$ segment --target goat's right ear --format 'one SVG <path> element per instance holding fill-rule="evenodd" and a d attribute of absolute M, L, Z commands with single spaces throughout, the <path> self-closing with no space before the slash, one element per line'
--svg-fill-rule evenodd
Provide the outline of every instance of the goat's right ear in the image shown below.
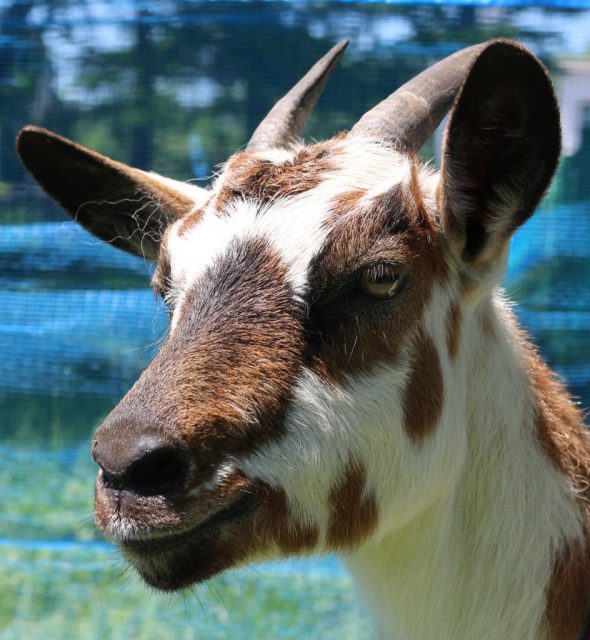
<path fill-rule="evenodd" d="M 41 185 L 75 220 L 97 237 L 128 252 L 151 259 L 156 259 L 162 233 L 171 222 L 183 216 L 194 207 L 196 200 L 173 187 L 173 182 L 128 166 L 99 154 L 45 129 L 27 125 L 19 133 L 16 144 L 18 153 L 24 165 Z M 200 190 L 194 186 L 194 191 L 197 196 Z"/>
<path fill-rule="evenodd" d="M 547 188 L 557 166 L 561 140 L 558 105 L 547 70 L 531 52 L 516 42 L 497 40 L 489 43 L 476 58 L 466 78 L 449 120 L 446 132 L 441 175 L 442 214 L 447 235 L 463 259 L 474 264 L 486 264 L 504 248 L 513 231 L 530 217 Z"/>

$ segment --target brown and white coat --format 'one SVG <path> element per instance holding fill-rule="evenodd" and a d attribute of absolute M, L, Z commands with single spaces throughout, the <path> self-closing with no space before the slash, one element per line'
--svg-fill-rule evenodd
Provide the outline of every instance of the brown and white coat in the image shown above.
<path fill-rule="evenodd" d="M 397 92 L 368 114 L 348 133 L 307 147 L 296 141 L 305 113 L 313 104 L 345 45 L 337 45 L 271 112 L 246 149 L 230 159 L 209 191 L 129 168 L 37 127 L 25 127 L 17 142 L 22 159 L 38 180 L 77 220 L 101 238 L 158 261 L 153 285 L 170 306 L 170 335 L 158 355 L 94 436 L 93 453 L 100 466 L 96 489 L 96 522 L 150 585 L 166 590 L 184 587 L 246 561 L 298 554 L 336 552 L 344 558 L 383 638 L 576 640 L 586 622 L 590 600 L 589 510 L 590 446 L 579 412 L 518 327 L 497 285 L 504 269 L 510 234 L 533 213 L 555 170 L 560 146 L 558 110 L 547 73 L 531 52 L 509 41 L 492 41 L 456 54 Z M 453 103 L 440 174 L 421 165 L 414 153 Z"/>

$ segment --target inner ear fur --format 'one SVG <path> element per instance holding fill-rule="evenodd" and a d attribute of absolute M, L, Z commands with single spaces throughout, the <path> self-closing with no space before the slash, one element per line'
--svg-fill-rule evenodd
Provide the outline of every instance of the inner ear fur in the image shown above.
<path fill-rule="evenodd" d="M 101 155 L 54 133 L 38 127 L 27 126 L 20 131 L 16 142 L 17 151 L 24 165 L 46 191 L 51 196 L 81 225 L 97 237 L 121 249 L 153 260 L 157 257 L 160 239 L 165 228 L 173 221 L 186 214 L 195 205 L 192 199 L 146 173 Z"/>
<path fill-rule="evenodd" d="M 455 104 L 446 131 L 441 174 L 442 204 L 443 215 L 448 232 L 459 241 L 464 259 L 473 260 L 496 249 L 517 228 L 531 216 L 549 184 L 557 166 L 561 145 L 559 110 L 551 81 L 545 67 L 530 51 L 515 42 L 496 39 L 483 51 L 472 65 Z"/>

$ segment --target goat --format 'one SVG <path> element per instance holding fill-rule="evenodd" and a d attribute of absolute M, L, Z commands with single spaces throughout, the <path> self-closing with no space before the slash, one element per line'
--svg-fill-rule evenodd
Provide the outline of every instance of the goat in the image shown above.
<path fill-rule="evenodd" d="M 532 215 L 555 171 L 561 147 L 558 106 L 547 71 L 532 53 L 514 41 L 494 40 L 459 51 L 421 73 L 363 116 L 348 133 L 306 146 L 298 140 L 304 123 L 347 43 L 336 44 L 270 111 L 245 148 L 231 157 L 209 190 L 128 167 L 34 125 L 23 128 L 16 143 L 20 157 L 33 176 L 84 228 L 113 245 L 157 262 L 152 284 L 168 305 L 171 319 L 167 341 L 140 378 L 95 433 L 92 452 L 98 466 L 95 501 L 96 523 L 150 586 L 175 591 L 245 562 L 303 554 L 335 552 L 343 558 L 373 616 L 379 637 L 418 640 L 497 639 L 575 640 L 587 625 L 590 599 L 590 444 L 580 413 L 518 325 L 497 286 L 504 270 L 511 234 Z M 439 173 L 420 164 L 415 153 L 450 110 Z"/>

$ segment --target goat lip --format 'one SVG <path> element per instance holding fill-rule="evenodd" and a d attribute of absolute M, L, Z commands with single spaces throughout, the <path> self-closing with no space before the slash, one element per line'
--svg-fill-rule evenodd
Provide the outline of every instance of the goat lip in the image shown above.
<path fill-rule="evenodd" d="M 215 512 L 205 519 L 194 525 L 165 531 L 156 530 L 151 533 L 147 532 L 140 537 L 116 541 L 121 549 L 134 555 L 145 556 L 152 554 L 158 554 L 162 552 L 172 552 L 176 549 L 181 549 L 198 539 L 208 535 L 212 532 L 225 524 L 246 516 L 255 510 L 258 505 L 257 498 L 249 493 L 238 498 L 228 505 Z"/>
<path fill-rule="evenodd" d="M 119 546 L 123 555 L 135 568 L 146 583 L 152 587 L 162 591 L 174 591 L 208 579 L 241 561 L 243 557 L 236 549 L 243 545 L 244 538 L 248 539 L 247 533 L 252 518 L 259 506 L 259 498 L 254 494 L 246 494 L 234 501 L 191 529 L 174 532 L 167 536 L 162 536 L 160 531 L 157 538 L 148 539 L 120 541 Z"/>

